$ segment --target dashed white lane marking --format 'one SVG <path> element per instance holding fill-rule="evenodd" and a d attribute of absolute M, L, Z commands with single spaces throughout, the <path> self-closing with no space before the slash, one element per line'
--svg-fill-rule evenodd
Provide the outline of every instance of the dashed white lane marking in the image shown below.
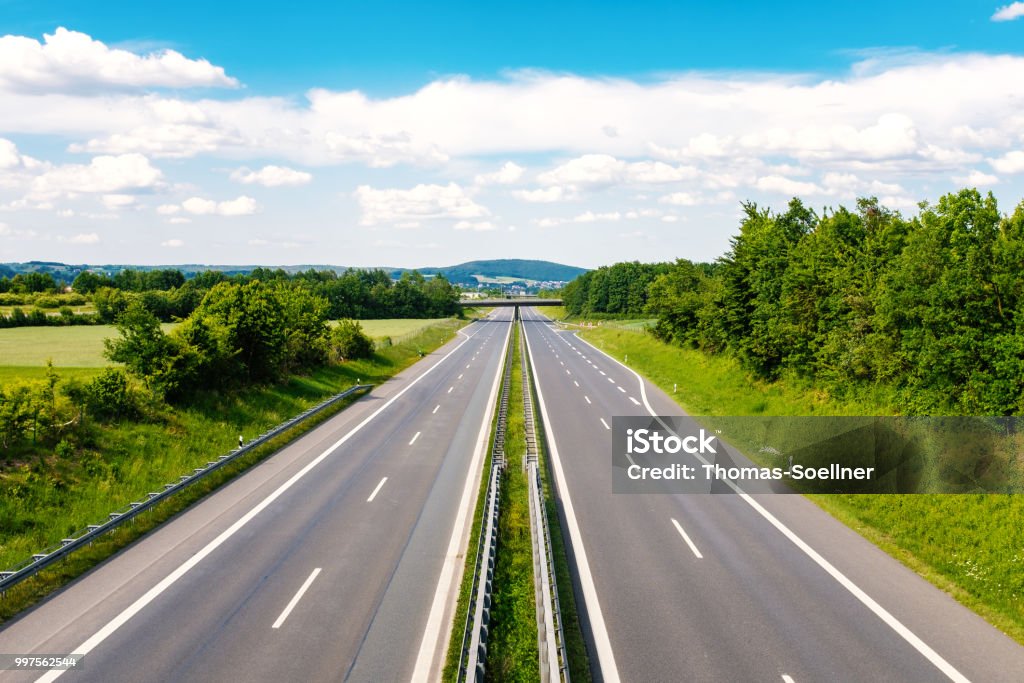
<path fill-rule="evenodd" d="M 368 498 L 366 502 L 372 502 L 381 489 L 389 477 L 383 477 Z"/>
<path fill-rule="evenodd" d="M 578 382 L 579 381 L 573 380 L 574 384 L 578 389 L 580 386 Z"/>
<path fill-rule="evenodd" d="M 623 387 L 619 386 L 617 386 L 617 388 L 620 392 L 625 393 L 626 393 L 626 391 Z"/>
<path fill-rule="evenodd" d="M 571 373 L 567 368 L 566 371 L 567 375 L 571 375 Z"/>
<path fill-rule="evenodd" d="M 639 401 L 637 401 L 634 397 L 630 396 L 630 400 L 636 405 L 641 405 Z"/>
<path fill-rule="evenodd" d="M 599 370 L 599 372 L 602 376 L 606 376 L 606 373 L 603 371 Z M 595 367 L 594 365 L 595 369 L 597 369 L 596 365 Z"/>
<path fill-rule="evenodd" d="M 432 414 L 436 414 L 440 407 L 439 403 L 438 405 L 436 405 L 432 412 Z"/>
<path fill-rule="evenodd" d="M 790 676 L 786 674 L 782 674 L 782 677 L 783 683 L 795 683 L 794 679 Z"/>
<path fill-rule="evenodd" d="M 672 523 L 695 556 L 699 559 L 703 559 L 703 557 L 695 545 L 679 523 L 675 518 L 671 518 Z"/>
<path fill-rule="evenodd" d="M 610 427 L 604 418 L 599 418 L 601 422 L 606 429 L 610 430 Z"/>
<path fill-rule="evenodd" d="M 463 378 L 464 374 L 460 374 L 457 379 L 461 380 Z"/>
<path fill-rule="evenodd" d="M 454 387 L 455 386 L 451 386 L 448 390 L 447 393 L 451 393 L 453 391 Z"/>
<path fill-rule="evenodd" d="M 615 380 L 613 378 L 609 377 L 607 378 L 609 382 L 615 384 Z"/>
<path fill-rule="evenodd" d="M 584 397 L 587 403 L 590 404 L 593 402 L 589 399 L 589 397 L 585 395 Z"/>
<path fill-rule="evenodd" d="M 420 435 L 421 433 L 419 430 L 412 438 L 409 443 L 410 446 L 413 445 Z"/>
<path fill-rule="evenodd" d="M 321 568 L 315 568 L 306 580 L 278 618 L 272 625 L 272 629 L 279 629 L 304 594 L 321 571 Z"/>

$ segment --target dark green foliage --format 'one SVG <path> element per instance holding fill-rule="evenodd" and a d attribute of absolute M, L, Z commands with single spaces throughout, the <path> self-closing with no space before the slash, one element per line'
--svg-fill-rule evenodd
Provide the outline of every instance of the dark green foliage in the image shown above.
<path fill-rule="evenodd" d="M 859 200 L 856 213 L 841 207 L 819 216 L 794 199 L 785 213 L 775 214 L 749 203 L 731 249 L 714 269 L 680 260 L 657 275 L 646 288 L 647 310 L 659 316 L 654 335 L 691 348 L 729 352 L 760 378 L 774 378 L 784 371 L 801 375 L 840 396 L 855 386 L 885 385 L 899 389 L 897 410 L 908 413 L 1012 414 L 1024 409 L 1024 220 L 1024 203 L 1011 216 L 1000 216 L 994 196 L 965 190 L 943 196 L 935 206 L 924 205 L 919 216 L 909 220 L 880 206 L 875 198 Z M 566 286 L 565 303 L 570 313 L 622 310 L 622 281 L 612 274 L 636 269 L 636 264 L 618 264 L 585 275 Z"/>
<path fill-rule="evenodd" d="M 570 315 L 610 314 L 638 316 L 644 312 L 647 303 L 648 287 L 658 275 L 665 273 L 671 268 L 671 264 L 642 264 L 638 262 L 628 262 L 605 266 L 585 273 L 566 285 L 562 293 L 565 308 Z"/>
<path fill-rule="evenodd" d="M 338 360 L 342 360 L 362 358 L 369 358 L 373 353 L 373 342 L 363 331 L 359 322 L 350 320 L 341 320 L 337 326 L 332 330 L 330 337 L 330 346 L 334 357 Z"/>
<path fill-rule="evenodd" d="M 108 419 L 132 418 L 137 416 L 139 411 L 135 393 L 131 387 L 125 372 L 116 368 L 105 368 L 102 373 L 85 386 L 85 404 L 90 415 Z"/>

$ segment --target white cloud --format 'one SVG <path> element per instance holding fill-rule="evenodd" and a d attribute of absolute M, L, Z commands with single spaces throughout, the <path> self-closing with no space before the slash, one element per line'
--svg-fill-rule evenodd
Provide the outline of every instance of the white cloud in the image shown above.
<path fill-rule="evenodd" d="M 824 190 L 813 182 L 797 181 L 778 175 L 768 175 L 760 178 L 756 181 L 755 185 L 757 189 L 768 192 L 794 196 L 802 196 L 819 194 L 823 194 Z"/>
<path fill-rule="evenodd" d="M 1002 173 L 1013 174 L 1024 172 L 1024 151 L 1019 150 L 1015 150 L 1007 153 L 1001 157 L 988 160 L 991 166 L 996 170 Z"/>
<path fill-rule="evenodd" d="M 513 192 L 513 196 L 530 203 L 551 203 L 566 200 L 575 199 L 575 194 L 560 186 L 552 186 L 545 188 L 541 188 L 530 190 L 521 190 Z"/>
<path fill-rule="evenodd" d="M 181 206 L 174 204 L 163 204 L 156 208 L 157 213 L 164 215 L 173 215 L 181 211 Z"/>
<path fill-rule="evenodd" d="M 644 185 L 676 182 L 697 177 L 697 168 L 688 166 L 672 166 L 660 161 L 642 161 L 630 163 L 607 154 L 587 154 L 571 160 L 539 175 L 537 179 L 541 184 L 551 186 L 562 186 L 575 189 L 598 188 L 622 184 L 640 184 Z"/>
<path fill-rule="evenodd" d="M 952 178 L 955 182 L 968 187 L 981 187 L 999 184 L 999 179 L 995 176 L 975 169 L 965 176 L 959 176 Z"/>
<path fill-rule="evenodd" d="M 992 15 L 991 20 L 995 22 L 1000 22 L 1011 21 L 1024 16 L 1024 2 L 1017 1 L 1008 5 L 1001 7 Z"/>
<path fill-rule="evenodd" d="M 88 165 L 80 164 L 68 164 L 49 168 L 31 180 L 31 198 L 39 200 L 51 199 L 70 193 L 116 193 L 121 190 L 151 188 L 157 185 L 162 177 L 162 172 L 151 164 L 147 158 L 140 154 L 132 153 L 116 156 L 95 156 Z"/>
<path fill-rule="evenodd" d="M 539 227 L 552 227 L 570 223 L 583 224 L 599 222 L 616 222 L 622 219 L 622 215 L 619 211 L 598 213 L 588 210 L 584 212 L 568 218 L 559 218 L 551 217 L 538 219 L 534 221 Z"/>
<path fill-rule="evenodd" d="M 188 224 L 192 222 L 190 218 L 179 216 L 169 218 L 167 222 L 171 224 Z"/>
<path fill-rule="evenodd" d="M 92 232 L 94 233 L 86 233 L 76 234 L 67 240 L 69 243 L 79 245 L 91 245 L 99 243 L 100 239 L 98 233 Z"/>
<path fill-rule="evenodd" d="M 206 198 L 194 197 L 187 199 L 182 203 L 182 207 L 186 212 L 197 215 L 241 216 L 255 214 L 258 209 L 258 205 L 254 199 L 243 195 L 235 199 L 217 202 Z"/>
<path fill-rule="evenodd" d="M 113 49 L 85 34 L 60 27 L 52 34 L 44 34 L 43 42 L 23 36 L 7 35 L 0 38 L 0 88 L 25 92 L 83 91 L 101 88 L 123 88 L 160 87 L 176 88 L 197 87 L 238 87 L 238 81 L 226 75 L 223 68 L 214 66 L 204 59 L 192 60 L 173 50 L 166 50 L 142 56 L 120 49 Z"/>
<path fill-rule="evenodd" d="M 133 205 L 136 201 L 136 197 L 132 195 L 122 194 L 107 194 L 102 196 L 101 200 L 105 207 L 109 209 L 115 209 L 122 208 Z"/>
<path fill-rule="evenodd" d="M 680 206 L 694 206 L 703 202 L 702 198 L 692 193 L 686 192 L 677 192 L 663 196 L 658 200 L 662 203 Z"/>
<path fill-rule="evenodd" d="M 475 177 L 474 182 L 477 185 L 510 185 L 519 181 L 522 177 L 525 171 L 523 167 L 513 162 L 509 161 L 502 165 L 500 169 L 492 173 L 480 174 Z"/>
<path fill-rule="evenodd" d="M 474 201 L 460 185 L 450 183 L 446 185 L 420 184 L 410 189 L 378 189 L 365 185 L 358 186 L 354 194 L 362 212 L 362 225 L 371 225 L 442 218 L 469 219 L 479 218 L 489 215 L 489 211 Z"/>
<path fill-rule="evenodd" d="M 463 220 L 458 222 L 454 225 L 454 229 L 459 230 L 486 231 L 490 231 L 497 230 L 497 225 L 490 221 L 471 221 Z"/>
<path fill-rule="evenodd" d="M 161 242 L 160 245 L 161 247 L 170 248 L 179 248 L 185 245 L 183 240 L 174 238 L 176 239 L 171 239 Z"/>
<path fill-rule="evenodd" d="M 238 169 L 231 174 L 231 180 L 245 184 L 259 184 L 267 187 L 288 186 L 295 186 L 307 184 L 312 180 L 312 175 L 307 172 L 299 171 L 285 167 L 273 165 L 268 165 L 257 171 L 252 171 L 247 168 Z"/>

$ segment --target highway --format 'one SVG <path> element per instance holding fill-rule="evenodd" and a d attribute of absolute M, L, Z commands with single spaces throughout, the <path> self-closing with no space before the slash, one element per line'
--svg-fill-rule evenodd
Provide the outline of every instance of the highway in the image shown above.
<path fill-rule="evenodd" d="M 552 466 L 560 498 L 563 533 L 572 547 L 577 576 L 576 593 L 597 678 L 607 681 L 783 681 L 1021 681 L 1024 670 L 1024 649 L 800 495 L 736 495 L 612 494 L 611 425 L 615 415 L 683 415 L 667 394 L 568 331 L 559 331 L 535 309 L 526 309 L 523 315 L 543 415 L 552 446 Z"/>
<path fill-rule="evenodd" d="M 0 631 L 0 653 L 87 653 L 82 668 L 66 672 L 4 672 L 3 680 L 132 681 L 370 681 L 435 679 L 442 662 L 472 502 L 476 495 L 512 310 L 503 309 L 462 329 L 455 339 L 210 496 L 74 582 Z"/>

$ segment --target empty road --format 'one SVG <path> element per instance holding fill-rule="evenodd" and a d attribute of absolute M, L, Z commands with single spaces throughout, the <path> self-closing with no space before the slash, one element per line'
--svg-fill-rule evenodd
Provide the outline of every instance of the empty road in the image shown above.
<path fill-rule="evenodd" d="M 557 330 L 534 308 L 523 313 L 547 429 L 557 453 L 553 465 L 563 509 L 563 533 L 573 545 L 591 652 L 597 654 L 598 673 L 607 681 L 943 681 L 1021 681 L 1024 670 L 1024 649 L 804 498 L 797 495 L 612 494 L 611 425 L 615 415 L 682 415 L 680 408 L 666 394 L 570 332 Z"/>
<path fill-rule="evenodd" d="M 82 668 L 66 672 L 4 672 L 4 680 L 133 681 L 379 681 L 434 677 L 447 642 L 444 626 L 450 618 L 451 585 L 468 525 L 465 513 L 476 493 L 504 347 L 513 311 L 506 308 L 466 327 L 452 341 L 178 517 L 115 556 L 0 631 L 0 653 L 87 653 Z"/>

